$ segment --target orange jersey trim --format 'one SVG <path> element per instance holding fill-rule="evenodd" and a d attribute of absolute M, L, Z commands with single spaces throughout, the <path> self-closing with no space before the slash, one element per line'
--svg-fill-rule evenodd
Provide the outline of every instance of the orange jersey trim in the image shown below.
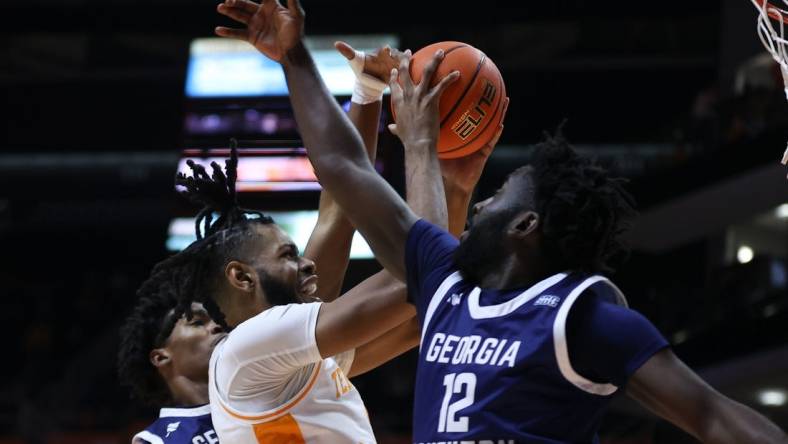
<path fill-rule="evenodd" d="M 238 419 L 249 421 L 262 421 L 279 415 L 287 411 L 293 407 L 305 397 L 313 387 L 317 380 L 322 368 L 322 361 L 320 361 L 314 374 L 309 382 L 297 397 L 294 398 L 287 403 L 285 405 L 270 413 L 254 416 L 247 416 L 236 413 L 232 411 L 220 399 L 220 403 L 223 409 L 230 415 Z"/>

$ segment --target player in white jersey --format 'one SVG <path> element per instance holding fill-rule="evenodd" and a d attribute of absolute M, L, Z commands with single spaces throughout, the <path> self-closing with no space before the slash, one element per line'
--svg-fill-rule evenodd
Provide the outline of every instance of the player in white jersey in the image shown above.
<path fill-rule="evenodd" d="M 234 191 L 234 162 L 230 161 L 226 177 L 216 166 L 212 180 L 203 169 L 195 166 L 195 176 L 179 178 L 192 198 L 206 205 L 203 216 L 215 211 L 221 215 L 213 224 L 208 221 L 205 236 L 161 266 L 174 271 L 174 292 L 182 302 L 179 309 L 188 312 L 192 299 L 202 301 L 210 315 L 226 328 L 234 327 L 228 337 L 216 347 L 211 361 L 209 382 L 213 421 L 220 439 L 232 442 L 373 442 L 374 438 L 360 397 L 347 377 L 368 370 L 416 345 L 419 331 L 413 320 L 413 309 L 403 303 L 405 288 L 384 272 L 369 279 L 332 304 L 299 303 L 314 296 L 318 289 L 313 261 L 298 256 L 296 248 L 283 232 L 264 216 L 248 218 L 251 213 L 237 207 Z M 447 165 L 447 183 L 454 184 L 449 199 L 457 204 L 451 213 L 464 218 L 471 193 L 490 148 L 479 157 Z M 380 108 L 379 100 L 361 105 Z M 419 184 L 412 184 L 411 191 L 419 196 Z M 358 314 L 367 315 L 358 321 Z"/>
<path fill-rule="evenodd" d="M 192 320 L 176 314 L 177 301 L 172 291 L 179 273 L 171 269 L 158 268 L 138 291 L 140 298 L 121 330 L 121 344 L 118 355 L 118 365 L 121 382 L 130 387 L 137 398 L 146 403 L 161 407 L 160 418 L 133 438 L 133 442 L 157 442 L 161 440 L 174 443 L 198 441 L 212 442 L 216 440 L 209 411 L 208 364 L 213 348 L 226 333 L 213 321 L 200 303 L 192 303 Z M 322 194 L 320 203 L 318 222 L 310 237 L 305 255 L 314 261 L 326 273 L 315 295 L 321 300 L 330 301 L 337 297 L 341 287 L 354 231 L 328 195 Z M 336 48 L 347 58 L 358 78 L 355 97 L 348 114 L 367 144 L 373 159 L 379 123 L 380 96 L 386 84 L 370 75 L 387 75 L 393 60 L 387 48 L 377 53 L 366 54 L 354 51 L 348 44 L 338 43 Z M 416 340 L 411 328 L 409 335 L 400 334 L 390 338 L 388 343 L 401 353 L 414 345 Z M 348 367 L 352 359 L 345 359 L 345 363 Z M 350 352 L 345 358 L 353 358 Z"/>

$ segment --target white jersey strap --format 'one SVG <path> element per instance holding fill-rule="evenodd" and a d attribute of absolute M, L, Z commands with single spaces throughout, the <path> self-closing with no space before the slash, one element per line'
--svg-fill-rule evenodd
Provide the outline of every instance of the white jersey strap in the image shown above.
<path fill-rule="evenodd" d="M 444 279 L 444 280 L 433 295 L 428 306 L 426 314 L 423 322 L 420 343 L 420 349 L 422 344 L 428 325 L 438 306 L 448 292 L 450 288 L 462 280 L 460 272 L 456 271 Z"/>
<path fill-rule="evenodd" d="M 196 417 L 210 414 L 210 404 L 206 404 L 201 406 L 189 408 L 161 408 L 159 418 L 169 417 Z"/>
<path fill-rule="evenodd" d="M 618 390 L 618 387 L 612 384 L 603 384 L 595 383 L 578 374 L 572 367 L 569 357 L 566 335 L 566 323 L 570 310 L 574 303 L 581 294 L 592 285 L 599 282 L 603 282 L 612 287 L 616 293 L 620 303 L 626 306 L 626 300 L 620 290 L 607 279 L 598 275 L 587 278 L 570 292 L 557 314 L 553 326 L 553 337 L 556 359 L 560 370 L 564 378 L 583 391 L 593 394 L 603 396 L 607 396 L 612 394 Z"/>
<path fill-rule="evenodd" d="M 163 440 L 158 436 L 146 430 L 144 430 L 132 436 L 132 443 L 134 443 L 138 438 L 152 444 L 163 444 Z"/>

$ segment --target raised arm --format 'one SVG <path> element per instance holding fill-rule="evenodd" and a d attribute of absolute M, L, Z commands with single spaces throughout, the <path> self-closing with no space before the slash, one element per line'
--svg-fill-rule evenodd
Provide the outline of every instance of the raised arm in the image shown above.
<path fill-rule="evenodd" d="M 290 0 L 286 9 L 276 0 L 266 0 L 259 4 L 246 0 L 227 0 L 218 7 L 219 12 L 244 24 L 246 28 L 238 29 L 218 27 L 215 32 L 221 36 L 248 41 L 269 58 L 282 63 L 290 93 L 290 97 L 300 132 L 317 175 L 324 187 L 342 208 L 350 221 L 366 238 L 379 261 L 398 279 L 405 280 L 404 251 L 408 232 L 418 218 L 398 195 L 375 171 L 365 152 L 362 140 L 323 83 L 308 52 L 302 43 L 303 35 L 304 12 L 297 0 Z M 412 138 L 402 139 L 407 149 L 426 149 L 425 155 L 437 157 L 433 149 L 438 133 L 437 105 L 440 94 L 458 75 L 448 75 L 434 88 L 429 88 L 429 83 L 443 53 L 439 53 L 428 65 L 421 83 L 415 87 L 410 83 L 409 72 L 402 73 L 403 92 L 416 95 L 421 101 L 421 107 L 414 110 L 419 131 L 413 128 Z M 438 213 L 421 214 L 426 220 L 445 224 L 445 206 L 441 215 L 439 206 L 432 206 L 438 209 Z M 433 195 L 442 196 L 442 182 L 435 179 Z"/>
<path fill-rule="evenodd" d="M 348 124 L 347 120 L 323 84 L 306 49 L 300 43 L 289 50 L 283 63 L 297 120 L 311 160 L 325 189 L 329 190 L 353 224 L 366 238 L 379 261 L 398 279 L 405 280 L 404 252 L 408 231 L 418 218 L 397 194 L 377 173 L 361 149 L 359 137 Z M 443 82 L 433 90 L 428 90 L 428 83 L 440 58 L 436 58 L 430 65 L 431 72 L 425 71 L 424 88 L 404 86 L 410 92 L 414 92 L 424 99 L 425 106 L 414 111 L 422 117 L 419 128 L 426 130 L 410 139 L 402 139 L 406 149 L 421 152 L 425 169 L 438 164 L 434 146 L 437 135 L 437 98 L 449 81 Z M 431 221 L 446 226 L 446 214 L 442 182 L 433 179 L 428 198 L 441 197 L 440 201 L 431 200 L 431 205 L 422 205 L 425 211 L 421 216 Z M 397 87 L 392 91 L 393 101 L 402 90 Z M 409 74 L 405 71 L 401 77 L 409 79 Z"/>
<path fill-rule="evenodd" d="M 291 101 L 303 140 L 321 183 L 345 212 L 350 221 L 366 238 L 378 259 L 390 273 L 401 281 L 405 280 L 404 252 L 408 232 L 418 218 L 398 195 L 375 171 L 365 152 L 361 139 L 323 83 L 309 54 L 302 43 L 304 14 L 297 1 L 292 0 L 285 9 L 277 0 L 267 0 L 259 5 L 246 0 L 227 0 L 219 8 L 219 12 L 247 25 L 244 29 L 217 28 L 216 33 L 222 36 L 246 40 L 267 56 L 282 63 L 288 83 Z M 375 296 L 355 299 L 343 297 L 321 306 L 315 333 L 321 355 L 325 357 L 358 347 L 401 324 L 403 320 L 391 315 L 393 311 L 406 306 L 404 291 L 378 291 Z M 441 93 L 458 74 L 449 75 L 433 88 L 428 87 L 441 56 L 441 52 L 426 67 L 420 85 L 412 85 L 408 71 L 402 73 L 402 86 L 393 81 L 395 102 L 408 103 L 407 110 L 398 110 L 398 115 L 409 115 L 416 126 L 399 134 L 406 149 L 424 149 L 430 165 L 437 165 L 437 155 L 434 148 L 438 133 L 438 101 Z M 425 219 L 445 225 L 446 212 L 442 180 L 436 173 L 422 176 L 432 189 L 429 196 L 441 196 L 441 202 L 422 201 Z M 361 295 L 392 286 L 391 277 L 379 274 L 364 282 L 369 286 L 359 290 Z"/>
<path fill-rule="evenodd" d="M 445 199 L 447 203 L 448 225 L 451 233 L 456 237 L 463 231 L 472 195 L 488 158 L 494 148 L 503 129 L 501 125 L 496 135 L 487 146 L 472 155 L 461 158 L 442 160 L 439 165 L 445 186 Z M 375 368 L 417 346 L 420 339 L 420 326 L 416 317 L 415 307 L 409 306 L 398 311 L 398 320 L 410 315 L 409 319 L 391 330 L 387 331 L 377 338 L 357 348 L 349 377 L 357 376 Z M 416 170 L 413 159 L 409 159 L 406 152 L 406 177 L 413 188 L 407 191 L 409 205 L 426 178 L 415 176 Z M 428 174 L 435 175 L 434 170 Z M 404 295 L 404 283 L 402 289 Z"/>
<path fill-rule="evenodd" d="M 774 424 L 753 410 L 722 395 L 707 384 L 675 356 L 671 350 L 666 349 L 652 356 L 632 377 L 627 385 L 627 394 L 658 415 L 664 418 L 705 443 L 722 444 L 747 443 L 772 444 L 788 444 L 788 436 Z"/>
<path fill-rule="evenodd" d="M 317 224 L 311 234 L 305 250 L 304 256 L 314 261 L 320 277 L 320 284 L 315 296 L 328 303 L 339 296 L 348 263 L 354 229 L 330 193 L 324 190 L 321 194 L 320 199 Z M 353 125 L 358 131 L 363 141 L 370 161 L 374 163 L 378 136 L 382 94 L 387 86 L 391 69 L 397 65 L 397 60 L 391 56 L 391 49 L 387 47 L 368 54 L 356 51 L 344 42 L 338 42 L 334 45 L 340 53 L 347 58 L 357 76 L 356 84 L 348 115 Z"/>

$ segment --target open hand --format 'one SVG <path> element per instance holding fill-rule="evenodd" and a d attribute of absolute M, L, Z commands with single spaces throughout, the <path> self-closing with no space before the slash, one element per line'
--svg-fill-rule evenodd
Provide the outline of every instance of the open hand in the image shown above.
<path fill-rule="evenodd" d="M 503 124 L 509 103 L 509 98 L 507 97 L 504 102 L 501 122 L 494 136 L 489 143 L 479 150 L 469 155 L 463 157 L 451 159 L 440 159 L 441 172 L 443 177 L 445 186 L 471 193 L 480 179 L 484 167 L 490 155 L 494 149 L 502 133 L 504 127 Z"/>
<path fill-rule="evenodd" d="M 399 66 L 399 60 L 403 53 L 387 45 L 373 52 L 368 53 L 364 53 L 364 59 L 361 64 L 363 68 L 363 73 L 374 77 L 385 83 L 389 83 L 391 71 Z M 339 41 L 333 45 L 346 59 L 353 61 L 357 55 L 355 49 L 345 42 Z"/>
<path fill-rule="evenodd" d="M 299 0 L 289 0 L 286 8 L 277 0 L 263 0 L 260 4 L 247 0 L 226 0 L 217 6 L 218 12 L 245 25 L 247 28 L 238 28 L 218 27 L 214 30 L 218 36 L 247 41 L 262 53 L 273 60 L 280 62 L 290 49 L 296 46 L 303 39 L 304 12 L 300 5 Z"/>
<path fill-rule="evenodd" d="M 425 67 L 420 84 L 414 85 L 410 72 L 411 51 L 405 51 L 400 58 L 399 69 L 392 69 L 390 81 L 391 98 L 396 117 L 396 124 L 389 125 L 390 131 L 399 137 L 406 149 L 424 143 L 430 145 L 431 149 L 435 149 L 439 132 L 439 102 L 441 94 L 448 86 L 459 78 L 459 71 L 454 71 L 445 76 L 435 87 L 430 88 L 430 83 L 439 64 L 445 55 L 443 50 L 439 49 Z"/>

